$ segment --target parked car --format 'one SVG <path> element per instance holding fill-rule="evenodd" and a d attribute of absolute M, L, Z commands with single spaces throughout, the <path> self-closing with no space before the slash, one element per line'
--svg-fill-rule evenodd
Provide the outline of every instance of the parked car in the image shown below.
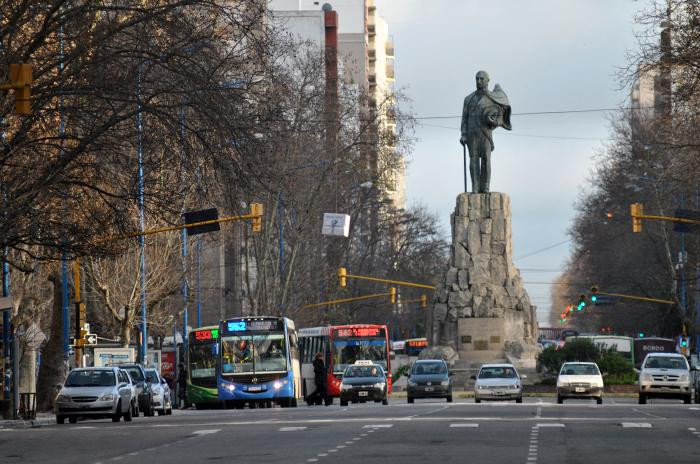
<path fill-rule="evenodd" d="M 132 421 L 132 391 L 130 385 L 124 381 L 124 372 L 116 367 L 91 367 L 74 369 L 70 372 L 56 398 L 54 409 L 57 424 L 63 424 L 66 418 L 73 424 L 77 422 L 78 418 L 98 418 L 111 417 L 113 422 L 118 422 L 122 416 L 125 421 Z"/>
<path fill-rule="evenodd" d="M 146 377 L 148 382 L 150 383 L 153 394 L 153 398 L 154 406 L 159 415 L 168 415 L 172 414 L 172 403 L 170 389 L 166 381 L 155 368 L 148 368 L 146 371 Z"/>
<path fill-rule="evenodd" d="M 123 369 L 120 369 L 120 375 L 123 376 L 123 382 L 127 383 L 131 391 L 132 400 L 131 401 L 132 417 L 139 417 L 140 412 L 139 408 L 138 397 L 138 390 L 135 382 L 127 371 Z"/>
<path fill-rule="evenodd" d="M 483 400 L 515 400 L 516 403 L 522 403 L 522 379 L 526 376 L 520 376 L 513 364 L 485 364 L 481 366 L 478 374 L 471 378 L 475 380 L 474 391 L 475 403 L 479 403 Z"/>
<path fill-rule="evenodd" d="M 353 403 L 370 401 L 381 402 L 385 405 L 388 405 L 388 392 L 386 376 L 381 366 L 374 364 L 370 361 L 356 361 L 356 363 L 345 368 L 342 379 L 340 397 L 340 406 L 347 406 L 351 400 Z"/>
<path fill-rule="evenodd" d="M 446 402 L 452 402 L 452 389 L 451 374 L 445 361 L 441 359 L 426 359 L 414 362 L 409 373 L 407 384 L 407 403 L 413 403 L 415 398 L 446 398 Z"/>
<path fill-rule="evenodd" d="M 155 409 L 153 399 L 153 393 L 150 384 L 147 382 L 145 370 L 139 363 L 129 363 L 127 364 L 119 364 L 118 366 L 128 372 L 136 386 L 139 410 L 146 416 L 151 416 L 155 415 Z"/>
<path fill-rule="evenodd" d="M 692 390 L 689 365 L 685 357 L 677 353 L 662 353 L 649 353 L 645 358 L 639 374 L 639 404 L 646 404 L 647 398 L 672 398 L 681 399 L 687 404 L 692 403 Z"/>
<path fill-rule="evenodd" d="M 598 404 L 602 404 L 604 383 L 601 373 L 597 365 L 591 362 L 565 362 L 561 368 L 557 380 L 557 403 L 562 404 L 564 399 L 570 398 L 579 399 L 595 399 Z"/>

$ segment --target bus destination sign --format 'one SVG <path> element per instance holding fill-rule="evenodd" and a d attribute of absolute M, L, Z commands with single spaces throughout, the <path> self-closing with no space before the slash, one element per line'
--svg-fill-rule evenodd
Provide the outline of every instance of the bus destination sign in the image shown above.
<path fill-rule="evenodd" d="M 385 334 L 383 328 L 379 327 L 353 327 L 351 328 L 345 328 L 337 329 L 337 337 L 348 338 L 355 338 L 378 337 L 384 337 Z"/>
<path fill-rule="evenodd" d="M 406 342 L 409 347 L 427 347 L 428 345 L 428 341 L 426 340 L 407 340 Z"/>
<path fill-rule="evenodd" d="M 225 330 L 230 333 L 231 332 L 267 331 L 279 331 L 284 330 L 282 320 L 278 319 L 265 319 L 261 320 L 249 319 L 244 319 L 225 322 Z"/>

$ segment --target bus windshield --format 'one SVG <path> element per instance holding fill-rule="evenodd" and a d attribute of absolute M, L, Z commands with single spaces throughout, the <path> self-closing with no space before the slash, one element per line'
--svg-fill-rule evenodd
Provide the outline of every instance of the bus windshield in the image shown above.
<path fill-rule="evenodd" d="M 270 333 L 266 334 L 244 334 L 222 338 L 222 374 L 260 373 L 265 372 L 278 372 L 287 370 L 284 333 Z"/>
<path fill-rule="evenodd" d="M 335 339 L 332 346 L 333 354 L 333 373 L 343 373 L 346 367 L 353 364 L 358 360 L 369 360 L 381 366 L 385 371 L 387 368 L 387 348 L 385 339 Z"/>
<path fill-rule="evenodd" d="M 216 388 L 216 373 L 217 351 L 217 345 L 215 341 L 212 343 L 191 343 L 189 347 L 190 381 L 193 385 L 208 388 Z"/>

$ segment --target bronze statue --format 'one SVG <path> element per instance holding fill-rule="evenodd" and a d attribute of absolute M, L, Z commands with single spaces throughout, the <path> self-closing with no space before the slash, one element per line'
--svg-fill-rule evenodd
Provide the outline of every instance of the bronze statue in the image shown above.
<path fill-rule="evenodd" d="M 469 152 L 470 164 L 469 168 L 472 184 L 472 193 L 488 193 L 490 181 L 490 157 L 494 147 L 492 132 L 496 127 L 502 127 L 508 130 L 512 129 L 510 120 L 511 108 L 506 95 L 497 83 L 492 91 L 488 91 L 489 75 L 484 71 L 479 71 L 476 75 L 476 84 L 477 90 L 466 97 L 464 101 L 461 126 L 461 134 L 460 143 L 465 147 L 465 191 L 467 190 L 466 181 L 466 148 Z"/>

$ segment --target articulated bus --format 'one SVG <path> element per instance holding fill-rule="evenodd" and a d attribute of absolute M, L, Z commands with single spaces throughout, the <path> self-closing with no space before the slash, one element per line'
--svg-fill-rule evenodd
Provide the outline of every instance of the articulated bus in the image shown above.
<path fill-rule="evenodd" d="M 219 329 L 219 342 L 220 366 L 218 378 L 218 397 L 226 406 L 242 409 L 247 402 L 250 408 L 263 407 L 272 407 L 274 403 L 284 407 L 296 407 L 301 395 L 301 377 L 296 330 L 292 320 L 281 317 L 242 317 L 221 321 Z"/>
<path fill-rule="evenodd" d="M 340 396 L 340 387 L 343 373 L 346 367 L 358 360 L 370 360 L 376 364 L 381 365 L 387 374 L 388 392 L 392 391 L 390 356 L 390 345 L 388 339 L 388 330 L 386 325 L 355 324 L 357 325 L 330 326 L 299 329 L 299 340 L 302 363 L 302 372 L 304 396 L 308 404 L 313 404 L 309 397 L 316 389 L 314 379 L 313 364 L 314 356 L 319 352 L 323 353 L 325 366 L 327 370 L 326 379 L 326 404 L 332 404 L 334 398 Z"/>
<path fill-rule="evenodd" d="M 210 326 L 193 329 L 188 336 L 188 367 L 187 396 L 188 403 L 192 403 L 198 409 L 221 406 L 221 403 L 218 398 L 217 381 L 218 347 L 219 326 Z"/>

